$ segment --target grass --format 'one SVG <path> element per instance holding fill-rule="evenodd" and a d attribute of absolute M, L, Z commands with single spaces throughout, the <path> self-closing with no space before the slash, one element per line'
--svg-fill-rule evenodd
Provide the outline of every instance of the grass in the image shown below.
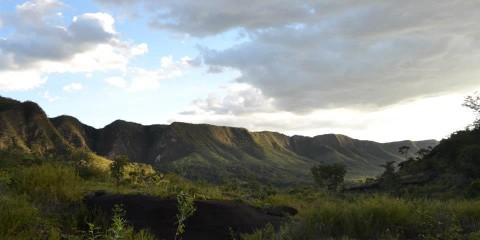
<path fill-rule="evenodd" d="M 79 201 L 82 199 L 84 192 L 82 180 L 78 175 L 73 168 L 61 163 L 49 162 L 44 164 L 31 166 L 17 169 L 13 174 L 12 180 L 12 184 L 19 193 L 26 194 L 37 201 L 47 202 L 54 204 Z"/>
<path fill-rule="evenodd" d="M 358 195 L 339 198 L 334 196 L 324 196 L 310 203 L 310 207 L 300 208 L 301 212 L 297 219 L 276 231 L 268 228 L 249 235 L 242 235 L 243 239 L 330 239 L 411 239 L 416 237 L 427 240 L 432 239 L 476 239 L 480 232 L 480 202 L 471 200 L 452 200 L 448 201 L 428 200 L 409 200 L 382 195 L 371 196 Z"/>
<path fill-rule="evenodd" d="M 89 213 L 81 201 L 82 197 L 91 192 L 102 189 L 112 193 L 141 194 L 165 197 L 174 197 L 183 192 L 198 199 L 239 200 L 261 208 L 279 208 L 284 205 L 296 208 L 299 212 L 291 222 L 277 229 L 269 226 L 252 234 L 240 235 L 241 239 L 410 239 L 414 237 L 420 239 L 480 239 L 480 201 L 455 199 L 445 200 L 409 199 L 384 195 L 333 195 L 310 188 L 275 189 L 253 182 L 243 182 L 233 179 L 227 179 L 217 185 L 199 181 L 189 181 L 176 174 L 165 174 L 157 173 L 142 165 L 131 165 L 128 171 L 136 174 L 127 174 L 119 189 L 115 188 L 115 181 L 102 169 L 89 164 L 89 174 L 79 174 L 82 170 L 70 164 L 50 160 L 42 161 L 27 160 L 28 164 L 5 168 L 0 168 L 0 235 L 0 239 L 60 239 L 66 237 L 70 239 L 109 239 L 121 233 L 128 239 L 152 239 L 152 235 L 145 231 L 135 232 L 121 215 L 114 215 L 113 219 L 105 219 L 105 216 Z"/>
<path fill-rule="evenodd" d="M 23 196 L 19 196 L 8 194 L 0 195 L 0 239 L 16 238 L 17 237 L 21 238 L 22 236 L 30 234 L 32 232 L 39 221 L 39 213 L 38 209 Z"/>

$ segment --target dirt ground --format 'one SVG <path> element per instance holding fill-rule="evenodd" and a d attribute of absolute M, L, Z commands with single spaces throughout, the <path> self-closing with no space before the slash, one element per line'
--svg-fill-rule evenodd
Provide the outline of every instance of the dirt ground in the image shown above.
<path fill-rule="evenodd" d="M 230 201 L 220 201 L 200 200 L 195 202 L 196 212 L 185 223 L 185 233 L 181 236 L 185 240 L 221 240 L 232 239 L 231 232 L 238 233 L 250 233 L 256 230 L 264 227 L 269 223 L 276 227 L 289 218 L 275 210 L 261 210 L 240 202 Z M 141 195 L 99 194 L 87 197 L 85 201 L 89 208 L 110 212 L 114 205 L 121 204 L 126 212 L 126 219 L 132 224 L 135 229 L 142 229 L 146 228 L 156 235 L 158 239 L 163 239 L 168 240 L 173 239 L 176 231 L 175 216 L 177 213 L 177 203 L 175 199 L 164 199 L 157 197 Z"/>

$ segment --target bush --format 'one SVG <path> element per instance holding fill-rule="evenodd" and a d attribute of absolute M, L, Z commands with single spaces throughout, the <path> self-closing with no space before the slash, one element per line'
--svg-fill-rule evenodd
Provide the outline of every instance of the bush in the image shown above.
<path fill-rule="evenodd" d="M 28 194 L 34 201 L 41 201 L 55 204 L 78 201 L 82 199 L 82 180 L 72 168 L 60 163 L 44 163 L 46 164 L 32 166 L 18 169 L 13 175 L 11 186 L 20 193 Z"/>

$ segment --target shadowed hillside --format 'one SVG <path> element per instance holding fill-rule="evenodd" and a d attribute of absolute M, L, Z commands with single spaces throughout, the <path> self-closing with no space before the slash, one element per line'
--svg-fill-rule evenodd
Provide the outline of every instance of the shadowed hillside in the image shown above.
<path fill-rule="evenodd" d="M 191 124 L 175 122 L 169 125 L 154 125 L 146 126 L 134 123 L 118 120 L 101 129 L 91 127 L 70 116 L 64 116 L 48 119 L 40 107 L 32 102 L 21 103 L 10 99 L 2 98 L 0 102 L 0 137 L 1 148 L 18 147 L 28 151 L 44 152 L 48 150 L 58 150 L 68 148 L 78 148 L 91 151 L 101 156 L 109 158 L 124 154 L 134 162 L 149 163 L 162 172 L 174 171 L 183 174 L 192 179 L 205 180 L 216 182 L 231 178 L 269 182 L 284 185 L 311 183 L 310 168 L 315 164 L 321 162 L 327 163 L 340 162 L 346 165 L 351 176 L 371 176 L 380 174 L 383 170 L 379 165 L 389 161 L 401 162 L 404 158 L 398 152 L 398 147 L 405 145 L 411 147 L 411 152 L 415 152 L 420 148 L 436 145 L 435 140 L 416 142 L 407 141 L 388 143 L 381 143 L 357 140 L 343 135 L 330 134 L 313 137 L 296 136 L 290 137 L 276 132 L 250 132 L 244 128 L 223 127 L 204 124 Z"/>

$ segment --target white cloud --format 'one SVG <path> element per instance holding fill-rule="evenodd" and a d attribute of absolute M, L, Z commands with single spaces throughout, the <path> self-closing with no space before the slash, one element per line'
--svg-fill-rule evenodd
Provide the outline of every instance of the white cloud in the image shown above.
<path fill-rule="evenodd" d="M 134 45 L 130 50 L 132 55 L 134 56 L 143 55 L 147 53 L 148 53 L 148 45 L 145 43 L 141 43 L 143 44 Z"/>
<path fill-rule="evenodd" d="M 275 109 L 272 103 L 273 99 L 269 99 L 264 96 L 261 90 L 253 87 L 247 84 L 240 84 L 236 83 L 228 86 L 223 90 L 226 91 L 226 95 L 223 97 L 218 96 L 218 94 L 210 94 L 206 99 L 198 99 L 193 102 L 192 108 L 184 112 L 185 115 L 196 114 L 206 114 L 204 113 L 212 114 L 241 115 L 253 113 L 261 113 L 274 112 Z"/>
<path fill-rule="evenodd" d="M 177 77 L 182 76 L 185 70 L 189 68 L 189 64 L 188 63 L 190 59 L 189 57 L 184 57 L 176 62 L 172 56 L 161 57 L 159 68 L 154 70 L 148 70 L 141 68 L 137 67 L 128 69 L 123 76 L 117 76 L 105 78 L 104 81 L 109 84 L 116 87 L 124 89 L 130 92 L 150 91 L 154 91 L 159 89 L 161 80 L 173 78 Z"/>
<path fill-rule="evenodd" d="M 120 88 L 126 88 L 128 84 L 126 80 L 123 79 L 123 77 L 109 77 L 104 80 L 105 82 L 113 86 Z"/>
<path fill-rule="evenodd" d="M 83 85 L 79 83 L 72 83 L 63 87 L 63 90 L 68 92 L 81 90 L 83 89 Z"/>
<path fill-rule="evenodd" d="M 16 6 L 15 12 L 2 19 L 12 30 L 12 34 L 0 38 L 0 73 L 23 72 L 36 72 L 37 76 L 53 73 L 81 73 L 90 74 L 97 71 L 119 70 L 125 72 L 130 64 L 130 59 L 136 55 L 146 54 L 149 47 L 145 44 L 135 44 L 130 40 L 124 41 L 119 38 L 119 34 L 115 30 L 115 19 L 107 13 L 86 13 L 73 17 L 70 23 L 66 23 L 61 12 L 67 5 L 57 0 L 34 0 Z M 31 83 L 28 87 L 17 88 L 17 84 L 11 83 L 12 87 L 4 86 L 3 89 L 29 89 L 40 86 L 39 81 L 31 80 L 25 80 L 22 86 L 26 84 Z M 4 80 L 5 84 L 10 84 L 9 81 Z"/>
<path fill-rule="evenodd" d="M 43 97 L 44 98 L 48 100 L 49 102 L 53 102 L 59 99 L 60 97 L 55 96 L 51 96 L 48 90 L 44 92 Z"/>
<path fill-rule="evenodd" d="M 98 13 L 86 13 L 80 16 L 77 16 L 73 18 L 73 23 L 77 23 L 80 21 L 90 22 L 94 22 L 102 27 L 102 30 L 107 33 L 114 34 L 116 34 L 116 30 L 115 32 L 114 27 L 115 19 L 109 14 L 100 12 Z"/>
<path fill-rule="evenodd" d="M 141 69 L 137 69 L 135 74 L 131 79 L 130 84 L 128 88 L 129 91 L 134 92 L 144 91 L 148 90 L 150 91 L 159 89 L 160 85 L 159 81 L 160 77 L 157 72 L 152 71 L 148 71 Z"/>
<path fill-rule="evenodd" d="M 43 76 L 35 71 L 0 71 L 0 91 L 20 91 L 29 90 L 39 86 L 43 84 L 47 81 L 47 77 Z"/>

